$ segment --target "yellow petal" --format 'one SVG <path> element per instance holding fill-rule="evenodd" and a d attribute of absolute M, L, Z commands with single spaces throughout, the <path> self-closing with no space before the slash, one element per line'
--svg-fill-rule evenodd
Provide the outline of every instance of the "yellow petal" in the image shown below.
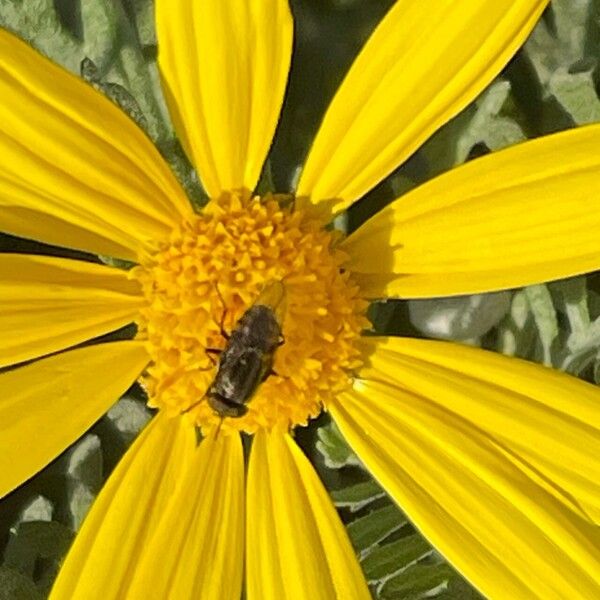
<path fill-rule="evenodd" d="M 312 466 L 289 435 L 278 432 L 268 433 L 261 430 L 255 435 L 251 452 L 248 479 L 247 531 L 247 594 L 249 600 L 279 600 L 283 599 L 340 600 L 367 599 L 371 597 L 345 530 L 325 490 Z"/>
<path fill-rule="evenodd" d="M 298 196 L 310 196 L 310 201 L 334 200 L 333 212 L 342 210 L 373 187 L 406 159 L 434 132 L 475 98 L 500 70 L 523 42 L 547 4 L 547 0 L 481 0 L 466 2 L 435 0 L 425 3 L 419 0 L 398 0 L 373 34 L 357 58 L 329 107 L 309 154 L 298 188 Z"/>
<path fill-rule="evenodd" d="M 169 419 L 159 415 L 148 425 L 119 463 L 94 503 L 79 532 L 60 571 L 50 596 L 51 600 L 94 599 L 103 600 L 135 598 L 127 593 L 141 554 L 155 531 L 183 477 L 191 468 L 195 451 L 195 430 L 180 419 Z M 136 598 L 161 597 L 152 594 L 150 589 Z M 169 546 L 163 549 L 165 557 L 177 551 Z"/>
<path fill-rule="evenodd" d="M 50 243 L 136 260 L 138 249 L 148 241 L 166 236 L 174 225 L 191 210 L 179 185 L 154 146 L 142 131 L 114 104 L 88 85 L 40 55 L 25 43 L 6 31 L 0 30 L 0 196 L 0 230 Z"/>
<path fill-rule="evenodd" d="M 55 355 L 26 366 L 0 374 L 0 389 L 2 393 L 0 400 L 0 497 L 11 491 L 46 465 L 90 427 L 130 386 L 148 362 L 148 357 L 142 342 L 124 341 L 90 346 Z"/>
<path fill-rule="evenodd" d="M 205 189 L 212 198 L 224 191 L 241 188 L 254 189 L 273 136 L 283 98 L 291 56 L 293 29 L 292 20 L 286 0 L 205 0 L 201 2 L 157 0 L 157 32 L 159 43 L 159 64 L 174 123 L 192 161 L 196 166 Z"/>
<path fill-rule="evenodd" d="M 150 589 L 154 598 L 173 598 L 179 600 L 240 600 L 244 562 L 244 461 L 241 441 L 239 435 L 221 436 L 215 441 L 213 437 L 202 441 L 171 500 L 164 508 L 164 513 L 153 525 L 156 531 L 144 547 L 134 571 L 133 581 L 128 589 L 128 598 L 146 598 Z"/>
<path fill-rule="evenodd" d="M 357 279 L 364 293 L 371 296 L 423 297 L 473 293 L 513 287 L 566 277 L 600 268 L 600 203 L 593 200 L 600 192 L 600 156 L 598 149 L 600 125 L 576 129 L 524 143 L 466 164 L 423 185 L 394 202 L 368 221 L 347 239 L 343 248 L 353 256 L 349 267 L 357 272 Z"/>
<path fill-rule="evenodd" d="M 385 381 L 355 380 L 354 390 L 340 396 L 329 408 L 341 431 L 366 466 L 424 534 L 466 578 L 490 599 L 530 599 L 564 598 L 585 600 L 600 596 L 600 529 L 585 519 L 565 497 L 558 498 L 560 490 L 549 491 L 551 484 L 508 444 L 454 411 L 451 400 L 444 404 L 443 397 L 430 398 Z"/>
<path fill-rule="evenodd" d="M 97 264 L 60 258 L 13 254 L 0 254 L 0 367 L 32 359 L 61 350 L 117 329 L 133 321 L 141 302 L 141 296 L 136 282 L 130 281 L 125 271 Z"/>
<path fill-rule="evenodd" d="M 551 483 L 548 490 L 575 510 L 600 524 L 600 428 L 600 389 L 568 375 L 540 365 L 453 343 L 403 338 L 374 338 L 368 341 L 371 369 L 365 371 L 365 376 L 381 378 L 428 399 L 460 416 L 491 436 L 538 471 Z M 573 506 L 574 499 L 579 505 Z"/>

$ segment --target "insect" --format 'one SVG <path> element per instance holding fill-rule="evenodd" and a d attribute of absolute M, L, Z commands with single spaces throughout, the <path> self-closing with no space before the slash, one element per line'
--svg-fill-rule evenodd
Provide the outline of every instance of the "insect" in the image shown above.
<path fill-rule="evenodd" d="M 230 335 L 225 332 L 221 323 L 221 332 L 227 341 L 224 350 L 206 349 L 210 353 L 219 355 L 217 372 L 205 395 L 206 400 L 215 413 L 222 418 L 228 417 L 239 418 L 246 414 L 248 410 L 247 404 L 259 386 L 273 371 L 274 356 L 278 347 L 283 344 L 282 325 L 284 308 L 285 290 L 282 282 L 272 282 L 265 287 L 255 302 L 239 319 Z"/>

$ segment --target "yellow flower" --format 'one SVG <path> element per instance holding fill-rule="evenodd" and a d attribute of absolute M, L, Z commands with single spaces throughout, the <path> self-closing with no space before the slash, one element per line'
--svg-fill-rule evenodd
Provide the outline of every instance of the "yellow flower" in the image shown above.
<path fill-rule="evenodd" d="M 291 57 L 293 23 L 285 0 L 156 1 L 160 65 L 173 122 L 211 200 L 202 214 L 195 214 L 175 178 L 145 135 L 109 101 L 5 32 L 0 33 L 0 229 L 13 234 L 139 263 L 131 272 L 79 260 L 25 255 L 0 255 L 0 366 L 36 361 L 1 374 L 0 494 L 8 493 L 58 455 L 107 410 L 141 373 L 158 414 L 127 452 L 90 511 L 55 584 L 51 598 L 240 598 L 244 570 L 247 598 L 368 599 L 368 590 L 344 529 L 319 479 L 293 439 L 293 428 L 326 408 L 367 468 L 434 545 L 489 598 L 600 598 L 600 462 L 600 391 L 586 383 L 540 366 L 449 343 L 397 338 L 359 337 L 366 297 L 429 297 L 494 290 L 559 278 L 599 268 L 600 127 L 586 127 L 527 143 L 469 163 L 397 199 L 344 240 L 324 225 L 377 184 L 485 87 L 521 44 L 546 5 L 546 0 L 480 0 L 469 2 L 398 0 L 371 37 L 333 99 L 307 158 L 294 198 L 252 197 L 278 119 Z M 203 395 L 215 374 L 207 348 L 225 346 L 219 323 L 230 329 L 271 281 L 284 282 L 283 344 L 275 353 L 274 371 L 250 400 L 246 417 L 224 419 L 219 437 Z M 138 339 L 73 347 L 133 321 L 141 328 Z M 253 434 L 246 477 L 239 429 Z M 196 445 L 195 424 L 207 436 Z"/>

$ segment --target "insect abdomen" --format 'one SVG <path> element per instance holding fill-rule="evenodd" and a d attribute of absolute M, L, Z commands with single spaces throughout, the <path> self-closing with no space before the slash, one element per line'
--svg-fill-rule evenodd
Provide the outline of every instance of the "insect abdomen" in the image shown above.
<path fill-rule="evenodd" d="M 273 308 L 262 303 L 250 307 L 238 321 L 219 359 L 218 369 L 214 379 L 206 394 L 208 404 L 220 417 L 241 417 L 248 411 L 246 404 L 255 392 L 260 383 L 264 381 L 272 371 L 274 352 L 281 343 L 281 327 Z"/>

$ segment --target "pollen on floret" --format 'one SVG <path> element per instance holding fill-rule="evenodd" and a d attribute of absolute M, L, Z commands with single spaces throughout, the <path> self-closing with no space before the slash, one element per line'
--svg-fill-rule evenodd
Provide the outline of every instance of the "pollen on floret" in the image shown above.
<path fill-rule="evenodd" d="M 316 214 L 294 209 L 291 198 L 271 195 L 250 197 L 235 193 L 227 193 L 208 203 L 203 212 L 186 221 L 152 252 L 143 256 L 131 275 L 140 281 L 147 302 L 140 315 L 138 336 L 145 339 L 152 361 L 143 378 L 150 404 L 172 415 L 185 415 L 205 432 L 215 427 L 252 433 L 261 428 L 288 428 L 306 423 L 320 413 L 327 400 L 349 385 L 353 370 L 360 366 L 360 353 L 355 342 L 368 323 L 364 315 L 367 306 L 344 266 L 347 257 L 337 246 L 341 233 L 326 229 Z M 247 406 L 249 411 L 243 417 L 222 419 L 210 408 L 205 395 L 218 370 L 213 349 L 223 349 L 227 343 L 220 329 L 230 332 L 244 313 L 272 281 L 281 281 L 285 288 L 285 312 L 282 316 L 282 343 L 274 354 L 273 372 L 259 385 Z"/>

